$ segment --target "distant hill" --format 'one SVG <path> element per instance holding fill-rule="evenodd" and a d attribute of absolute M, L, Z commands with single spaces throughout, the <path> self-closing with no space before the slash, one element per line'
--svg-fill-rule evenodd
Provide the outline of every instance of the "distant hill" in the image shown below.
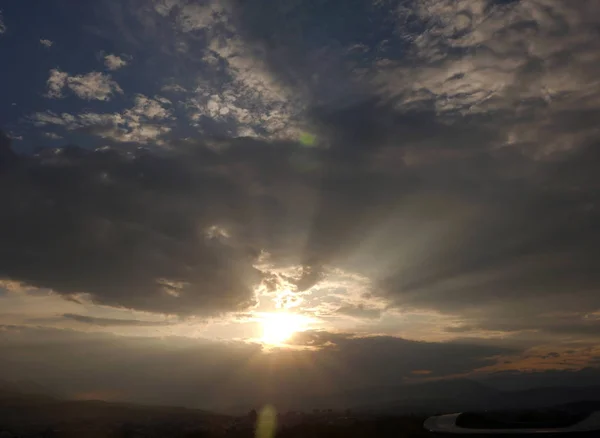
<path fill-rule="evenodd" d="M 34 404 L 54 402 L 58 400 L 58 397 L 44 387 L 34 382 L 26 381 L 8 381 L 0 380 L 0 406 L 3 406 L 7 404 Z"/>
<path fill-rule="evenodd" d="M 516 409 L 542 408 L 582 401 L 600 401 L 600 386 L 580 387 L 547 387 L 530 389 L 522 391 L 501 391 L 476 382 L 461 379 L 455 380 L 434 382 L 396 387 L 397 395 L 393 399 L 383 402 L 361 405 L 356 410 L 390 414 L 395 413 L 429 413 L 474 410 Z"/>
<path fill-rule="evenodd" d="M 275 399 L 267 401 L 273 404 L 282 412 L 290 410 L 335 409 L 351 409 L 356 412 L 386 414 L 425 414 L 460 411 L 539 408 L 583 401 L 600 401 L 600 386 L 543 387 L 517 391 L 502 391 L 482 383 L 466 379 L 455 379 L 415 384 L 368 388 L 335 393 L 327 396 L 301 397 L 296 398 L 291 394 L 279 394 L 280 400 Z M 173 418 L 223 418 L 227 416 L 195 409 L 127 403 L 119 403 L 100 401 L 69 401 L 56 396 L 42 386 L 34 382 L 12 382 L 0 381 L 0 420 L 25 418 L 33 413 L 40 421 L 100 418 L 110 418 L 122 421 L 134 418 L 142 419 Z M 254 406 L 241 405 L 227 411 L 245 415 L 248 410 L 262 404 L 258 400 Z"/>
<path fill-rule="evenodd" d="M 409 384 L 390 388 L 387 392 L 387 400 L 358 406 L 356 410 L 390 414 L 397 413 L 428 412 L 435 412 L 478 409 L 488 409 L 497 400 L 502 399 L 503 393 L 480 383 L 465 379 L 456 379 L 443 381 L 430 382 L 419 384 Z"/>
<path fill-rule="evenodd" d="M 61 425 L 76 425 L 84 430 L 91 425 L 114 425 L 134 423 L 139 424 L 181 424 L 202 427 L 207 425 L 226 421 L 230 417 L 205 411 L 180 407 L 158 406 L 149 406 L 140 404 L 107 402 L 98 400 L 78 401 L 63 400 L 44 394 L 45 388 L 31 382 L 0 382 L 0 429 L 19 430 L 40 430 Z"/>
<path fill-rule="evenodd" d="M 600 386 L 590 386 L 586 387 L 547 387 L 530 389 L 522 391 L 515 391 L 504 393 L 504 395 L 509 404 L 513 405 L 520 408 L 526 408 L 542 406 L 550 406 L 558 404 L 564 404 L 582 401 L 600 401 Z"/>
<path fill-rule="evenodd" d="M 255 406 L 260 406 L 268 401 L 282 411 L 293 410 L 332 409 L 336 410 L 349 409 L 357 412 L 389 414 L 426 414 L 470 410 L 486 410 L 519 408 L 531 408 L 551 406 L 579 401 L 600 401 L 600 386 L 550 387 L 543 387 L 518 391 L 503 391 L 480 382 L 467 379 L 451 379 L 431 382 L 368 388 L 336 392 L 328 395 L 316 394 L 312 396 L 288 394 L 275 394 L 267 401 L 256 401 Z M 244 402 L 237 406 L 233 404 L 224 407 L 224 411 L 240 414 L 246 412 L 252 407 Z"/>

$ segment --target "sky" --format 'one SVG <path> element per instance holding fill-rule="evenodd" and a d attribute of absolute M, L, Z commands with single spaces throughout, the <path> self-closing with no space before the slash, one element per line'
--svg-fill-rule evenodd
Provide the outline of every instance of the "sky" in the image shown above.
<path fill-rule="evenodd" d="M 99 0 L 92 2 L 34 0 L 3 2 L 0 14 L 0 201 L 0 379 L 31 380 L 70 397 L 153 402 L 215 409 L 264 401 L 312 400 L 340 392 L 456 377 L 477 378 L 511 375 L 520 382 L 540 382 L 560 375 L 565 382 L 600 371 L 600 175 L 600 4 L 595 0 L 252 0 Z"/>

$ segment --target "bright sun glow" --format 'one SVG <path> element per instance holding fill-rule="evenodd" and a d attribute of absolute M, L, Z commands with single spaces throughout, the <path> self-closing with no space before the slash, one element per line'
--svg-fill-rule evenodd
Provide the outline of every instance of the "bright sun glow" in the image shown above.
<path fill-rule="evenodd" d="M 262 314 L 261 321 L 263 330 L 263 334 L 261 339 L 264 344 L 277 345 L 282 343 L 288 339 L 294 334 L 300 331 L 306 330 L 310 322 L 310 318 L 300 315 L 283 312 L 279 313 Z"/>

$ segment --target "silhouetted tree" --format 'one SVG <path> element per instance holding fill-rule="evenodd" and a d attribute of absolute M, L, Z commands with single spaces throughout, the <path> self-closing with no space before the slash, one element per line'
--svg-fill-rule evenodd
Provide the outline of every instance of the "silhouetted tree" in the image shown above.
<path fill-rule="evenodd" d="M 254 424 L 256 423 L 257 419 L 257 411 L 254 409 L 253 409 L 248 413 L 248 417 L 251 423 Z"/>

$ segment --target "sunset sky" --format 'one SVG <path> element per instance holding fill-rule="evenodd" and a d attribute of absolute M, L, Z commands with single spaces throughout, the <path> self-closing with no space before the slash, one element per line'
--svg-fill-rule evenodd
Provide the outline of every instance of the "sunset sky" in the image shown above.
<path fill-rule="evenodd" d="M 510 375 L 520 379 L 595 373 L 600 365 L 600 4 L 597 0 L 93 0 L 3 1 L 0 22 L 0 279 L 0 379 L 31 380 L 65 396 L 221 408 L 274 399 L 279 401 L 440 378 Z"/>

